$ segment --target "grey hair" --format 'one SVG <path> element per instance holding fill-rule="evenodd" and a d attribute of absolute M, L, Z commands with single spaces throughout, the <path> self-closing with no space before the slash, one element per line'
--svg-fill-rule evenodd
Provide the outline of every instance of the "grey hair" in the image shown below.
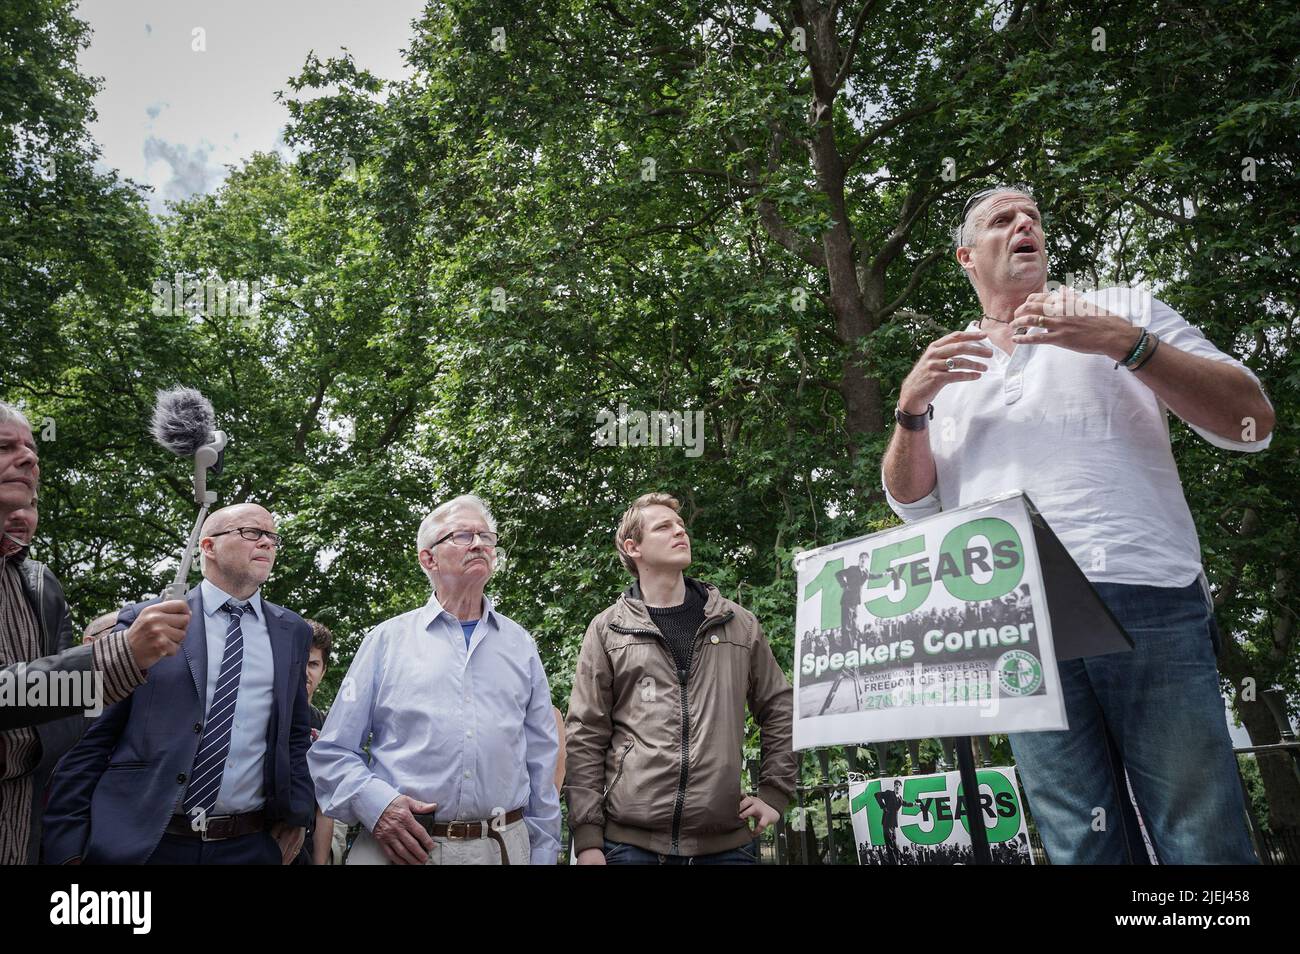
<path fill-rule="evenodd" d="M 1037 203 L 1036 197 L 1026 187 L 1010 184 L 995 186 L 985 195 L 968 208 L 963 219 L 952 229 L 953 252 L 960 248 L 968 246 L 975 236 L 973 230 L 973 219 L 976 212 L 990 199 L 1000 194 L 1009 193 L 1019 194 Z M 968 280 L 974 287 L 974 279 L 970 272 L 962 268 Z"/>
<path fill-rule="evenodd" d="M 952 231 L 952 238 L 954 250 L 961 247 L 968 246 L 974 235 L 971 229 L 975 213 L 990 199 L 997 195 L 1005 193 L 1015 193 L 1023 196 L 1036 203 L 1037 199 L 1028 189 L 1017 185 L 1000 185 L 981 198 L 967 210 L 964 218 Z"/>
<path fill-rule="evenodd" d="M 431 549 L 434 541 L 444 534 L 448 519 L 452 512 L 459 509 L 470 508 L 478 510 L 482 516 L 490 531 L 497 532 L 497 524 L 485 501 L 473 494 L 462 494 L 439 505 L 423 519 L 417 533 L 417 552 L 426 549 Z"/>
<path fill-rule="evenodd" d="M 31 427 L 30 422 L 22 410 L 15 406 L 4 401 L 0 401 L 0 425 L 17 423 L 27 427 L 30 431 Z"/>

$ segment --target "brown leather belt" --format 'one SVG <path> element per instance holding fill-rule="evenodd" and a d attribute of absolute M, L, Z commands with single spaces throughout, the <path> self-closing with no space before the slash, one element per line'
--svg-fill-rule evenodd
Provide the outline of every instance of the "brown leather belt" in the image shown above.
<path fill-rule="evenodd" d="M 262 810 L 239 814 L 213 815 L 206 816 L 200 830 L 195 830 L 193 817 L 183 814 L 174 814 L 164 831 L 169 834 L 199 839 L 206 842 L 225 840 L 267 830 L 266 813 Z"/>
<path fill-rule="evenodd" d="M 430 835 L 455 840 L 479 839 L 487 836 L 498 843 L 502 865 L 509 865 L 510 861 L 506 844 L 498 828 L 494 826 L 494 821 L 467 821 L 435 822 L 429 814 L 415 814 L 415 818 Z M 524 808 L 519 808 L 505 814 L 502 821 L 498 823 L 502 827 L 520 821 L 524 816 Z"/>

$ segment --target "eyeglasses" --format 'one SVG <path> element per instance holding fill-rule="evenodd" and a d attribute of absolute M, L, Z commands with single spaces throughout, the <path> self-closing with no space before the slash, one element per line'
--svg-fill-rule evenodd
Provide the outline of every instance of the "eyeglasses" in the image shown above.
<path fill-rule="evenodd" d="M 448 533 L 432 543 L 431 547 L 436 546 L 450 539 L 456 546 L 467 547 L 473 544 L 476 538 L 485 546 L 494 548 L 499 538 L 497 533 L 489 531 L 478 532 L 461 530 Z"/>
<path fill-rule="evenodd" d="M 244 540 L 257 541 L 266 536 L 273 546 L 279 548 L 283 542 L 283 537 L 274 532 L 254 527 L 239 527 L 230 530 L 209 534 L 210 537 L 216 537 L 232 533 L 238 533 Z"/>
<path fill-rule="evenodd" d="M 964 225 L 971 210 L 986 198 L 996 193 L 1006 191 L 1014 191 L 1023 192 L 1032 197 L 1032 191 L 1026 183 L 1017 182 L 1000 184 L 978 190 L 967 199 L 963 207 L 960 220 L 960 224 Z"/>

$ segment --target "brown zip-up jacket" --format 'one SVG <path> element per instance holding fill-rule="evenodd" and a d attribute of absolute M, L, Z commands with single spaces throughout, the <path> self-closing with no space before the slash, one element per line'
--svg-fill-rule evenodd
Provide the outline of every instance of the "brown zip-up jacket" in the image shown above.
<path fill-rule="evenodd" d="M 679 672 L 671 651 L 649 615 L 636 583 L 591 622 L 584 636 L 566 722 L 566 795 L 575 851 L 603 847 L 603 839 L 631 844 L 656 853 L 692 856 L 736 849 L 752 839 L 748 822 L 739 818 L 746 703 L 760 727 L 762 758 L 757 796 L 783 813 L 795 788 L 798 762 L 792 747 L 792 690 L 753 614 L 721 595 L 714 586 L 686 579 L 705 599 L 705 620 L 697 634 L 689 672 Z"/>

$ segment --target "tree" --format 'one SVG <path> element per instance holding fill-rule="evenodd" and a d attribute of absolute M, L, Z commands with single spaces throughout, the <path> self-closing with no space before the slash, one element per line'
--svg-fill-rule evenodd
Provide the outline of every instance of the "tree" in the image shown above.
<path fill-rule="evenodd" d="M 86 127 L 93 118 L 92 98 L 99 84 L 78 72 L 76 52 L 88 44 L 88 27 L 73 16 L 71 0 L 16 0 L 0 9 L 0 111 L 0 300 L 0 327 L 7 345 L 4 366 L 0 371 L 0 394 L 23 384 L 49 383 L 66 358 L 56 304 L 72 290 L 84 295 L 107 315 L 147 270 L 155 239 L 137 188 L 93 167 L 100 154 Z"/>
<path fill-rule="evenodd" d="M 1257 223 L 1277 251 L 1263 260 L 1269 309 L 1213 311 L 1191 277 L 1206 272 L 1172 231 L 1167 197 L 1188 194 L 1190 168 L 1205 182 L 1225 180 L 1223 158 L 1243 137 L 1265 147 L 1279 175 L 1289 169 L 1290 71 L 1298 32 L 1289 17 L 1257 30 L 1243 7 L 1176 19 L 1147 4 L 995 3 L 960 9 L 871 2 L 762 4 L 550 3 L 524 17 L 507 4 L 486 1 L 431 5 L 411 48 L 418 75 L 375 106 L 349 60 L 312 65 L 297 89 L 341 83 L 340 96 L 302 101 L 290 135 L 312 155 L 367 154 L 369 203 L 403 266 L 428 275 L 434 306 L 458 314 L 475 346 L 463 359 L 475 382 L 493 382 L 491 395 L 471 386 L 440 424 L 445 435 L 494 433 L 491 462 L 470 442 L 470 457 L 456 464 L 456 436 L 435 446 L 451 483 L 489 487 L 516 500 L 529 525 L 556 515 L 534 538 L 566 551 L 569 528 L 612 526 L 611 500 L 679 479 L 693 488 L 692 527 L 702 538 L 726 540 L 712 569 L 756 603 L 778 639 L 789 639 L 787 548 L 861 534 L 891 519 L 879 501 L 877 465 L 885 431 L 886 399 L 925 343 L 969 314 L 973 298 L 955 269 L 937 270 L 962 197 L 994 175 L 1030 178 L 1048 210 L 1053 270 L 1107 283 L 1145 279 L 1222 345 L 1238 349 L 1252 334 L 1279 335 L 1276 368 L 1244 352 L 1280 404 L 1293 400 L 1285 372 L 1295 312 L 1278 263 L 1294 241 L 1286 210 Z M 587 443 L 592 412 L 620 399 L 635 407 L 708 406 L 718 438 L 709 452 L 749 479 L 740 493 L 699 464 L 682 470 L 663 458 L 603 457 Z M 544 608 L 543 635 L 568 646 L 596 599 L 571 606 L 564 581 L 595 560 L 611 585 L 609 555 L 596 546 L 556 565 L 543 544 L 536 555 L 516 554 L 520 598 L 567 594 Z M 1222 531 L 1205 532 L 1207 516 L 1236 475 L 1289 467 L 1286 445 L 1263 459 L 1229 459 L 1195 445 L 1180 429 L 1175 441 L 1216 580 Z M 1292 529 L 1280 485 L 1253 493 L 1269 506 L 1279 536 Z M 725 506 L 766 515 L 751 527 L 710 519 Z M 1273 208 L 1291 208 L 1280 179 L 1258 180 Z M 1251 194 L 1224 195 L 1222 222 L 1230 223 Z M 550 454 L 539 460 L 527 436 L 544 427 Z M 1270 559 L 1277 542 L 1252 541 L 1247 559 Z M 1233 134 L 1203 143 L 1207 115 Z M 1211 54 L 1231 64 L 1224 81 L 1204 68 Z M 1237 280 L 1218 271 L 1216 291 Z"/>
<path fill-rule="evenodd" d="M 613 553 L 611 533 L 626 502 L 652 488 L 683 497 L 699 572 L 754 610 L 787 668 L 793 642 L 792 552 L 891 526 L 877 472 L 896 387 L 927 342 L 976 313 L 969 285 L 950 263 L 949 232 L 966 194 L 996 177 L 1031 180 L 1045 210 L 1053 275 L 1103 283 L 1143 282 L 1259 373 L 1284 425 L 1265 456 L 1226 456 L 1175 425 L 1173 440 L 1228 641 L 1222 666 L 1253 740 L 1275 741 L 1277 721 L 1241 690 L 1277 685 L 1295 712 L 1296 443 L 1284 424 L 1296 402 L 1296 296 L 1295 87 L 1300 15 L 1281 12 L 1262 23 L 1243 2 L 1177 13 L 1146 3 L 992 2 L 971 6 L 890 2 L 657 4 L 636 0 L 547 0 L 527 13 L 500 0 L 431 3 L 411 40 L 412 79 L 387 85 L 349 58 L 309 58 L 286 92 L 295 162 L 255 155 L 215 193 L 178 204 L 152 223 L 133 188 L 91 173 L 94 149 L 84 131 L 93 84 L 77 75 L 71 57 L 86 35 L 63 2 L 28 3 L 0 16 L 16 92 L 0 93 L 7 145 L 0 200 L 14 226 L 0 242 L 0 315 L 14 350 L 0 393 L 57 422 L 59 439 L 44 447 L 43 535 L 81 618 L 160 588 L 194 512 L 184 467 L 149 444 L 144 426 L 155 389 L 181 383 L 203 388 L 233 440 L 217 488 L 222 504 L 255 499 L 276 511 L 288 538 L 267 595 L 337 628 L 341 657 L 324 690 L 327 699 L 365 628 L 426 598 L 412 537 L 434 503 L 466 490 L 484 494 L 501 518 L 506 559 L 492 586 L 502 608 L 535 633 L 558 701 L 564 701 L 584 626 L 628 582 Z M 1296 827 L 1300 787 L 1284 759 L 1259 759 L 1275 830 Z M 675 412 L 677 425 L 644 444 L 635 426 Z M 38 174 L 48 153 L 57 175 Z"/>

